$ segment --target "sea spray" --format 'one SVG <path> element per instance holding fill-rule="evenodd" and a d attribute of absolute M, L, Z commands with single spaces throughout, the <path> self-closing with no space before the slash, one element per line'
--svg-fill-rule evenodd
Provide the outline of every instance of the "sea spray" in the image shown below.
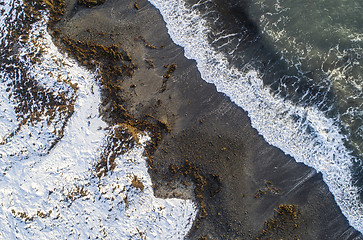
<path fill-rule="evenodd" d="M 353 158 L 344 145 L 345 137 L 340 134 L 340 129 L 333 120 L 328 118 L 314 106 L 298 106 L 289 101 L 272 94 L 269 88 L 264 86 L 259 72 L 250 68 L 246 71 L 242 71 L 232 66 L 227 60 L 227 56 L 213 49 L 208 40 L 208 34 L 210 30 L 207 23 L 198 11 L 189 9 L 183 1 L 177 0 L 149 0 L 161 13 L 167 26 L 169 34 L 175 43 L 183 47 L 187 58 L 196 60 L 198 68 L 204 80 L 215 85 L 218 91 L 226 94 L 234 102 L 248 112 L 253 127 L 271 144 L 281 149 L 287 154 L 291 155 L 296 160 L 314 168 L 323 174 L 323 178 L 334 196 L 337 203 L 352 226 L 363 232 L 363 206 L 359 196 L 357 187 L 352 184 L 351 170 Z"/>

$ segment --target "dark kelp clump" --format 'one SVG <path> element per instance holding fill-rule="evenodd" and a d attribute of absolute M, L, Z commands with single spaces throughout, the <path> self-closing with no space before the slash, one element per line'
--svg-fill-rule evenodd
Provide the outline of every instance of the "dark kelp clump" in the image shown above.
<path fill-rule="evenodd" d="M 140 181 L 136 175 L 134 175 L 131 185 L 135 188 L 141 190 L 139 191 L 143 191 L 144 189 L 144 184 Z"/>
<path fill-rule="evenodd" d="M 136 10 L 140 10 L 140 6 L 138 4 L 136 0 L 134 3 L 134 7 Z"/>
<path fill-rule="evenodd" d="M 106 0 L 79 0 L 76 2 L 80 5 L 90 8 L 95 6 L 100 5 L 106 2 L 104 1 Z"/>
<path fill-rule="evenodd" d="M 167 82 L 171 76 L 172 72 L 173 74 L 177 68 L 177 65 L 175 64 L 172 64 L 164 66 L 164 67 L 168 68 L 164 75 L 163 74 L 163 79 L 162 86 L 160 90 L 160 92 L 164 92 L 166 90 L 167 86 Z"/>
<path fill-rule="evenodd" d="M 157 49 L 154 45 L 150 44 L 144 37 L 140 36 L 137 38 L 142 41 L 144 43 L 145 47 L 149 48 L 150 49 Z"/>
<path fill-rule="evenodd" d="M 254 198 L 259 199 L 263 197 L 263 196 L 267 194 L 274 195 L 280 195 L 280 189 L 274 186 L 271 181 L 266 180 L 265 183 L 265 187 L 261 189 L 260 189 L 255 193 Z"/>
<path fill-rule="evenodd" d="M 255 239 L 273 239 L 278 238 L 282 234 L 285 236 L 291 236 L 291 239 L 299 239 L 295 235 L 295 231 L 299 226 L 298 222 L 300 213 L 297 205 L 281 204 L 275 210 L 275 215 L 271 219 L 267 220 L 261 234 Z"/>

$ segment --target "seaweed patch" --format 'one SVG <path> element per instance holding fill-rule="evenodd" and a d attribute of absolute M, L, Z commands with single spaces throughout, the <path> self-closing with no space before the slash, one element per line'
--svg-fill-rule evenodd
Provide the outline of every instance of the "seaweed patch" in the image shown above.
<path fill-rule="evenodd" d="M 140 190 L 141 191 L 145 190 L 144 189 L 144 185 L 141 181 L 135 174 L 134 177 L 133 177 L 131 185 L 135 188 Z"/>
<path fill-rule="evenodd" d="M 180 166 L 176 166 L 172 164 L 168 166 L 171 177 L 175 177 L 176 174 L 181 176 L 188 177 L 195 183 L 194 193 L 197 201 L 200 207 L 200 211 L 197 218 L 195 222 L 195 227 L 198 228 L 201 220 L 208 217 L 207 206 L 204 200 L 204 195 L 206 192 L 206 187 L 209 186 L 209 191 L 213 190 L 213 195 L 217 194 L 221 189 L 220 183 L 216 189 L 208 182 L 208 178 L 202 175 L 199 170 L 194 164 L 187 160 L 185 160 L 184 164 Z M 219 179 L 218 175 L 213 175 L 212 178 Z"/>
<path fill-rule="evenodd" d="M 164 92 L 166 90 L 167 86 L 167 82 L 171 76 L 171 74 L 173 74 L 177 68 L 177 65 L 175 64 L 169 64 L 164 66 L 166 68 L 168 68 L 164 75 L 163 74 L 163 79 L 162 86 L 160 90 L 160 92 Z"/>
<path fill-rule="evenodd" d="M 82 5 L 89 8 L 105 3 L 105 0 L 79 0 L 76 2 L 80 5 Z"/>
<path fill-rule="evenodd" d="M 134 8 L 137 10 L 141 9 L 140 8 L 140 6 L 139 6 L 137 1 L 135 1 L 134 4 Z"/>
<path fill-rule="evenodd" d="M 148 67 L 146 68 L 150 69 L 155 67 L 155 66 L 152 60 L 148 58 L 146 59 L 145 60 L 145 61 L 148 65 Z"/>
<path fill-rule="evenodd" d="M 145 47 L 152 49 L 158 49 L 153 45 L 151 44 L 147 41 L 146 40 L 144 37 L 140 36 L 136 39 L 138 39 L 142 41 L 144 43 Z"/>
<path fill-rule="evenodd" d="M 271 181 L 266 180 L 265 183 L 265 187 L 261 189 L 257 190 L 257 191 L 254 196 L 254 198 L 259 199 L 263 197 L 263 196 L 267 194 L 274 195 L 280 195 L 280 189 L 273 185 Z"/>
<path fill-rule="evenodd" d="M 275 210 L 275 215 L 264 223 L 264 228 L 261 233 L 256 239 L 264 239 L 277 238 L 281 235 L 296 235 L 295 231 L 299 226 L 298 222 L 300 214 L 300 212 L 297 205 L 281 204 Z M 299 237 L 294 236 L 294 240 L 295 239 Z"/>

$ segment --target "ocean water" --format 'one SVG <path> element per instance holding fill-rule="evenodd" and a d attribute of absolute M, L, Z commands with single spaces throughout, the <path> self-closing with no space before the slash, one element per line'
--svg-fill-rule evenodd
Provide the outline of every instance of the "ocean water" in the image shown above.
<path fill-rule="evenodd" d="M 362 169 L 363 153 L 363 36 L 363 14 L 363 2 L 359 0 L 321 0 L 300 2 L 289 0 L 231 0 L 227 1 L 219 0 L 149 0 L 161 13 L 166 23 L 169 34 L 175 43 L 183 47 L 187 58 L 195 59 L 202 78 L 206 81 L 214 84 L 219 92 L 223 92 L 234 102 L 248 112 L 252 125 L 263 136 L 265 140 L 295 158 L 296 162 L 302 162 L 322 173 L 324 179 L 340 208 L 352 226 L 363 233 L 363 173 Z"/>
<path fill-rule="evenodd" d="M 8 0 L 0 2 L 0 198 L 0 239 L 183 239 L 190 229 L 197 214 L 197 205 L 190 200 L 174 199 L 162 199 L 154 197 L 151 179 L 148 173 L 144 148 L 150 138 L 147 132 L 138 132 L 138 142 L 124 154 L 119 154 L 115 160 L 115 170 L 98 179 L 95 167 L 115 131 L 128 131 L 123 125 L 109 126 L 101 118 L 99 108 L 101 97 L 98 74 L 81 67 L 72 58 L 58 50 L 47 30 L 47 16 L 44 11 L 37 20 L 26 14 L 23 0 Z M 134 187 L 132 183 L 136 177 L 142 184 L 144 189 Z M 123 145 L 122 141 L 117 141 L 118 146 Z"/>

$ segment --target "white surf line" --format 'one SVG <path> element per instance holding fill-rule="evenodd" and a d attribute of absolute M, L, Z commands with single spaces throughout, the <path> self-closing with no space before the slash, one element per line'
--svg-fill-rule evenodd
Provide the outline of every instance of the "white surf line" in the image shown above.
<path fill-rule="evenodd" d="M 46 50 L 39 65 L 33 66 L 34 75 L 39 83 L 51 88 L 61 87 L 53 76 L 43 74 L 50 69 L 57 69 L 62 79 L 69 78 L 71 82 L 78 84 L 77 99 L 74 113 L 67 125 L 64 136 L 48 155 L 41 156 L 35 155 L 19 156 L 16 162 L 8 158 L 2 158 L 3 164 L 7 165 L 6 161 L 11 161 L 11 168 L 6 169 L 0 176 L 0 239 L 86 239 L 90 238 L 117 239 L 183 239 L 191 227 L 197 212 L 197 207 L 191 200 L 169 199 L 159 199 L 154 196 L 150 177 L 147 172 L 146 159 L 144 155 L 144 146 L 148 140 L 147 134 L 140 135 L 140 143 L 124 155 L 116 158 L 116 167 L 112 173 L 102 177 L 100 181 L 93 177 L 92 168 L 100 154 L 100 149 L 104 143 L 106 134 L 105 129 L 107 125 L 99 116 L 100 91 L 97 82 L 97 76 L 90 72 L 78 66 L 75 62 L 59 52 L 52 42 L 51 37 L 46 30 L 46 19 L 33 25 L 32 34 L 38 34 L 37 44 Z M 137 176 L 145 187 L 142 191 L 131 186 L 133 176 Z M 9 111 L 13 111 L 13 105 L 7 104 L 0 107 Z M 36 132 L 47 131 L 38 126 L 34 126 Z M 33 138 L 32 142 L 38 140 L 43 144 L 48 144 L 41 139 Z M 0 145 L 0 151 L 6 152 L 6 148 Z M 0 129 L 1 137 L 7 129 Z M 25 143 L 31 139 L 24 139 Z M 9 145 L 17 143 L 12 141 Z"/>
<path fill-rule="evenodd" d="M 215 85 L 218 91 L 226 94 L 234 102 L 248 112 L 252 125 L 264 138 L 267 142 L 279 148 L 293 157 L 298 162 L 302 162 L 322 173 L 323 177 L 339 206 L 351 225 L 363 233 L 363 207 L 356 187 L 352 185 L 352 179 L 350 169 L 352 165 L 352 157 L 349 152 L 344 146 L 344 138 L 340 133 L 339 129 L 332 120 L 325 117 L 323 113 L 312 107 L 300 107 L 271 94 L 268 88 L 264 88 L 262 80 L 256 70 L 250 70 L 246 72 L 241 72 L 229 64 L 226 57 L 221 53 L 215 51 L 208 42 L 208 29 L 206 21 L 202 19 L 197 11 L 188 9 L 183 0 L 149 0 L 161 13 L 167 26 L 168 32 L 174 42 L 183 47 L 187 58 L 196 60 L 198 69 L 204 80 Z M 307 129 L 314 129 L 312 134 L 306 133 Z M 300 120 L 294 120 L 297 115 Z"/>

